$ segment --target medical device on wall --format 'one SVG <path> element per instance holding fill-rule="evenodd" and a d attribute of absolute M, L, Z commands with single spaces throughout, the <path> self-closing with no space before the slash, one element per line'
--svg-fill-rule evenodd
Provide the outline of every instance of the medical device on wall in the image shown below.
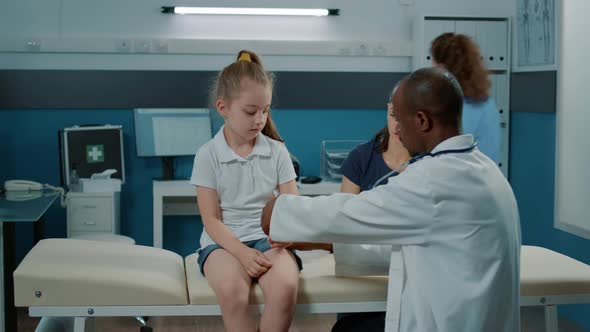
<path fill-rule="evenodd" d="M 210 113 L 208 109 L 134 109 L 134 118 L 137 157 L 162 157 L 162 179 L 167 180 L 174 179 L 174 157 L 183 156 L 194 156 L 199 147 L 211 139 L 212 135 Z"/>
<path fill-rule="evenodd" d="M 119 125 L 95 125 L 91 126 L 77 126 L 61 129 L 58 134 L 61 170 L 61 176 L 62 184 L 72 190 L 72 185 L 76 186 L 81 178 L 90 178 L 92 174 L 101 173 L 108 169 L 113 169 L 118 171 L 112 177 L 119 179 L 123 184 L 125 181 L 125 171 L 123 153 L 123 142 L 122 127 Z"/>
<path fill-rule="evenodd" d="M 70 189 L 67 195 L 67 237 L 116 234 L 120 232 L 120 196 L 121 186 L 125 180 L 125 175 L 122 126 L 117 125 L 91 126 L 77 126 L 61 129 L 59 135 L 60 158 L 62 183 Z"/>

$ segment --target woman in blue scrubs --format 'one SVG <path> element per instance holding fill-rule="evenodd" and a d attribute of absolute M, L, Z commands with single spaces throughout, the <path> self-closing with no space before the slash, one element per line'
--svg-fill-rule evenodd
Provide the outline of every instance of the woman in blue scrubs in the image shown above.
<path fill-rule="evenodd" d="M 489 77 L 489 71 L 485 68 L 479 48 L 471 38 L 465 35 L 452 33 L 444 33 L 431 42 L 431 52 L 434 66 L 440 66 L 450 71 L 458 80 L 463 90 L 464 98 L 462 117 L 463 133 L 473 135 L 478 144 L 478 149 L 498 164 L 500 156 L 500 118 L 496 104 L 490 94 L 491 83 Z"/>

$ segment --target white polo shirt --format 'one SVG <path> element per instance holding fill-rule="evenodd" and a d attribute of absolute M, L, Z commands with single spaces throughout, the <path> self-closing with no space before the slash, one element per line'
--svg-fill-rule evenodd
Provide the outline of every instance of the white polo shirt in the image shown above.
<path fill-rule="evenodd" d="M 295 179 L 296 175 L 290 156 L 284 144 L 259 133 L 253 151 L 245 158 L 237 155 L 228 145 L 224 135 L 222 126 L 213 139 L 201 147 L 196 154 L 190 183 L 196 186 L 202 186 L 217 190 L 221 212 L 222 220 L 239 240 L 243 242 L 266 237 L 261 228 L 260 224 L 261 212 L 267 201 L 274 196 L 274 191 L 279 184 L 283 184 Z M 200 242 L 201 248 L 215 243 L 203 229 Z"/>

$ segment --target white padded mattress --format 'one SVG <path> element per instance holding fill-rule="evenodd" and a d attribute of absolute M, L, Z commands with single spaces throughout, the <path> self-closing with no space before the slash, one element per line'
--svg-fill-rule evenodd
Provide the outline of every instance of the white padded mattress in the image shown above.
<path fill-rule="evenodd" d="M 545 248 L 533 246 L 522 246 L 521 253 L 521 296 L 556 295 L 590 294 L 590 265 L 585 264 L 569 257 Z"/>
<path fill-rule="evenodd" d="M 41 241 L 30 251 L 14 273 L 16 306 L 108 306 L 210 304 L 218 304 L 215 295 L 205 279 L 198 270 L 196 254 L 188 256 L 185 261 L 177 254 L 157 248 L 124 244 L 68 239 L 48 239 Z M 319 303 L 385 302 L 387 294 L 387 278 L 374 276 L 358 277 L 334 277 L 334 258 L 330 254 L 302 253 L 305 268 L 301 271 L 298 304 Z M 521 261 L 521 296 L 590 294 L 590 266 L 563 255 L 541 247 L 523 246 Z M 263 304 L 263 296 L 260 288 L 255 283 L 252 288 L 251 304 Z"/>
<path fill-rule="evenodd" d="M 182 257 L 172 252 L 145 246 L 72 239 L 47 239 L 41 241 L 30 251 L 14 273 L 15 306 L 103 306 L 126 305 L 180 305 L 188 303 L 184 265 Z"/>

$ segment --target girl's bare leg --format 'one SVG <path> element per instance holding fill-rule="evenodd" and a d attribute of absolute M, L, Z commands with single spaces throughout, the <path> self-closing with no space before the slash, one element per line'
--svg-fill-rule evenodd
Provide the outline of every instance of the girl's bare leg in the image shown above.
<path fill-rule="evenodd" d="M 260 323 L 260 332 L 287 332 L 292 323 L 297 296 L 299 277 L 299 270 L 295 259 L 293 255 L 290 251 L 285 249 L 273 248 L 264 253 L 271 261 L 273 265 L 266 273 L 259 278 L 258 282 L 263 292 L 265 300 L 265 304 Z"/>
<path fill-rule="evenodd" d="M 204 265 L 204 271 L 209 284 L 212 288 L 216 295 L 221 308 L 224 323 L 226 331 L 231 332 L 237 331 L 252 332 L 256 331 L 256 321 L 249 311 L 248 306 L 251 283 L 251 279 L 237 258 L 227 251 L 223 249 L 217 249 L 210 253 Z"/>

